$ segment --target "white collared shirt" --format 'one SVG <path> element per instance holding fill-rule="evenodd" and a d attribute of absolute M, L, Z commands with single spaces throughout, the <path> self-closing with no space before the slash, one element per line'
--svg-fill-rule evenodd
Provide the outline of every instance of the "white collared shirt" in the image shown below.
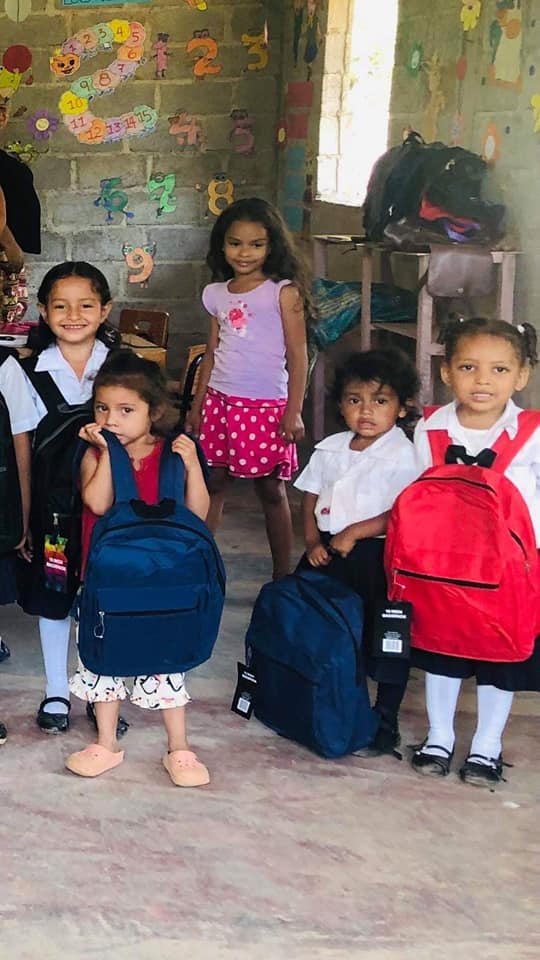
<path fill-rule="evenodd" d="M 102 341 L 96 340 L 80 381 L 56 344 L 53 344 L 40 353 L 35 368 L 37 372 L 46 371 L 50 373 L 67 404 L 72 405 L 84 403 L 92 396 L 93 382 L 108 353 L 108 349 Z M 26 382 L 40 422 L 47 412 L 46 407 L 31 382 L 25 375 Z"/>
<path fill-rule="evenodd" d="M 15 435 L 31 431 L 37 426 L 39 419 L 35 405 L 30 397 L 27 384 L 28 382 L 17 360 L 9 355 L 0 367 L 0 391 L 5 401 L 9 414 L 12 434 Z"/>
<path fill-rule="evenodd" d="M 430 429 L 446 430 L 453 442 L 463 446 L 471 456 L 475 456 L 483 449 L 490 448 L 505 430 L 511 439 L 516 436 L 521 409 L 511 399 L 498 421 L 489 430 L 477 430 L 463 427 L 458 420 L 455 401 L 438 409 L 427 419 Z M 506 477 L 512 481 L 519 490 L 528 506 L 535 532 L 537 546 L 540 546 L 540 427 L 533 434 L 521 449 L 505 472 Z M 421 419 L 415 429 L 414 442 L 419 470 L 423 470 L 432 465 L 432 459 L 425 419 Z"/>
<path fill-rule="evenodd" d="M 351 524 L 376 517 L 390 509 L 397 495 L 418 476 L 413 446 L 400 428 L 394 426 L 391 430 L 381 436 L 363 451 L 351 451 L 350 444 L 355 435 L 352 431 L 341 432 L 330 436 L 318 443 L 307 465 L 293 485 L 303 491 L 318 495 L 315 512 L 318 529 L 335 535 Z"/>

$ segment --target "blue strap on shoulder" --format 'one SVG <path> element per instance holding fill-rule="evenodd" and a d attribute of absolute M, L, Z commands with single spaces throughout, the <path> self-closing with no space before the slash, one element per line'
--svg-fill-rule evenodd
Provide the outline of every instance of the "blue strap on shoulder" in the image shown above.
<path fill-rule="evenodd" d="M 110 459 L 115 502 L 128 502 L 133 499 L 139 499 L 138 493 L 131 463 L 129 456 L 116 436 L 111 432 L 103 429 L 101 434 L 107 443 Z"/>
<path fill-rule="evenodd" d="M 172 499 L 179 505 L 184 505 L 185 474 L 185 470 L 182 458 L 177 454 L 172 451 L 170 440 L 166 439 L 162 450 L 160 462 L 159 494 L 161 500 L 166 499 Z"/>

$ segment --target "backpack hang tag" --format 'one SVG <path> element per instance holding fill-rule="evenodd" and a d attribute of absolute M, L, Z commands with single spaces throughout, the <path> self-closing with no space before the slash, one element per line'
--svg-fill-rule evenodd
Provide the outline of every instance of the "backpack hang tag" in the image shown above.
<path fill-rule="evenodd" d="M 412 612 L 412 606 L 409 602 L 388 601 L 376 612 L 375 619 L 373 656 L 408 659 L 410 654 L 410 639 Z"/>
<path fill-rule="evenodd" d="M 58 593 L 68 593 L 68 561 L 66 553 L 68 538 L 60 535 L 58 514 L 53 514 L 53 521 L 54 530 L 52 534 L 46 534 L 44 544 L 44 578 L 46 588 Z"/>
<path fill-rule="evenodd" d="M 253 710 L 257 685 L 257 681 L 252 671 L 245 665 L 240 662 L 237 663 L 238 680 L 231 706 L 231 710 L 244 718 L 249 721 Z"/>

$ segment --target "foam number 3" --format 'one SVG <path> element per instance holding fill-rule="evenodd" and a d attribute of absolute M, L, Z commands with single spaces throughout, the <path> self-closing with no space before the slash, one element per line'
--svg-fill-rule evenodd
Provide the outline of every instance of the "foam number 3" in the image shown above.
<path fill-rule="evenodd" d="M 195 30 L 192 38 L 188 43 L 186 47 L 187 53 L 191 54 L 201 48 L 205 51 L 199 54 L 193 66 L 193 74 L 199 79 L 208 74 L 216 74 L 220 72 L 222 67 L 214 62 L 218 55 L 218 47 L 217 43 L 209 34 L 208 30 Z"/>
<path fill-rule="evenodd" d="M 258 57 L 255 61 L 248 63 L 247 67 L 248 71 L 263 70 L 268 64 L 269 59 L 265 31 L 258 35 L 252 35 L 245 33 L 241 35 L 241 41 L 243 45 L 248 47 L 248 54 Z"/>
<path fill-rule="evenodd" d="M 94 27 L 85 28 L 66 41 L 50 60 L 51 70 L 58 77 L 70 76 L 78 71 L 82 61 L 101 52 L 113 50 L 113 44 L 118 44 L 117 58 L 107 67 L 97 70 L 90 76 L 85 76 L 73 81 L 69 90 L 60 96 L 59 107 L 67 128 L 83 143 L 94 144 L 106 143 L 151 132 L 157 125 L 157 111 L 144 104 L 121 116 L 102 119 L 94 116 L 88 103 L 98 96 L 113 94 L 121 82 L 132 77 L 143 61 L 145 32 L 142 24 L 136 21 L 114 19 L 106 23 L 99 23 Z"/>

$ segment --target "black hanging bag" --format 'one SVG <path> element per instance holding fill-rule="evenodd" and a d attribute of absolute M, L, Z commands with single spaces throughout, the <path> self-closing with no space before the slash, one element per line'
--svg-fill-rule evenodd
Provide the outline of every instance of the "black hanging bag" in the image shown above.
<path fill-rule="evenodd" d="M 15 452 L 9 412 L 5 399 L 0 392 L 0 554 L 6 554 L 12 551 L 21 541 L 23 534 L 23 520 L 19 476 Z M 0 347 L 0 367 L 10 355 L 14 355 L 13 351 Z"/>

